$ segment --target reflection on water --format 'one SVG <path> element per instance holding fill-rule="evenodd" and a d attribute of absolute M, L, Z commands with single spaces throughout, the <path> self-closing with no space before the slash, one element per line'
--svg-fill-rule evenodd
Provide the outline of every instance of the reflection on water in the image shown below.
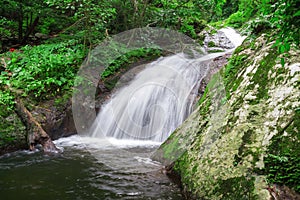
<path fill-rule="evenodd" d="M 40 152 L 35 153 L 23 151 L 5 155 L 0 158 L 0 191 L 1 199 L 82 199 L 86 200 L 93 199 L 106 200 L 113 199 L 172 199 L 177 200 L 182 199 L 179 189 L 172 183 L 168 179 L 161 171 L 162 166 L 150 160 L 149 157 L 152 151 L 156 149 L 158 144 L 149 142 L 143 143 L 112 140 L 97 140 L 89 138 L 83 138 L 76 136 L 74 137 L 66 138 L 56 141 L 57 145 L 65 150 L 62 154 L 52 155 L 46 155 Z"/>

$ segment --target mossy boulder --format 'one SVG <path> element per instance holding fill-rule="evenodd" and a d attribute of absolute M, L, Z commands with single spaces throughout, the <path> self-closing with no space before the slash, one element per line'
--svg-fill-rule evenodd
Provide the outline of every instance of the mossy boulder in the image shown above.
<path fill-rule="evenodd" d="M 280 56 L 272 46 L 274 42 L 269 42 L 266 34 L 255 39 L 249 38 L 244 41 L 243 45 L 236 49 L 228 64 L 217 74 L 212 78 L 199 102 L 199 106 L 191 115 L 154 154 L 153 158 L 162 162 L 166 165 L 173 165 L 173 172 L 179 174 L 184 191 L 192 198 L 199 199 L 269 199 L 276 196 L 280 197 L 280 191 L 270 192 L 273 184 L 286 185 L 296 191 L 300 191 L 299 185 L 300 181 L 299 174 L 300 169 L 299 162 L 300 153 L 298 148 L 300 144 L 299 131 L 300 63 L 299 50 L 291 49 L 289 55 L 285 57 L 285 66 L 280 65 Z"/>
<path fill-rule="evenodd" d="M 7 152 L 16 150 L 18 149 L 27 147 L 26 136 L 26 132 L 25 127 L 17 115 L 13 112 L 11 112 L 1 105 L 0 108 L 1 109 L 0 114 L 0 155 Z"/>

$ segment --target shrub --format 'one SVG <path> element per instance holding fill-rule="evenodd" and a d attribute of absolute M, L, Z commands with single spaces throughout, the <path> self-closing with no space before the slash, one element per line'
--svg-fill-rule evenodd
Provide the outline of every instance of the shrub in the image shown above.
<path fill-rule="evenodd" d="M 77 45 L 69 41 L 64 43 L 54 44 L 45 44 L 37 46 L 29 46 L 29 45 L 22 47 L 19 51 L 7 52 L 4 56 L 7 64 L 6 69 L 8 73 L 2 72 L 0 78 L 2 86 L 9 85 L 9 86 L 23 91 L 23 96 L 32 95 L 37 98 L 46 99 L 72 87 L 74 77 L 76 74 L 79 65 L 85 56 L 85 51 L 83 45 Z"/>

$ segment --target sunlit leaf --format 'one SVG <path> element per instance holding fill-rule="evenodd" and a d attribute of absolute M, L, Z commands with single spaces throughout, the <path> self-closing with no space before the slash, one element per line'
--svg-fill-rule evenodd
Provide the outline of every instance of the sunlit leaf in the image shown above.
<path fill-rule="evenodd" d="M 285 64 L 285 59 L 283 58 L 281 58 L 281 65 L 284 66 Z"/>
<path fill-rule="evenodd" d="M 295 17 L 300 16 L 300 10 L 299 10 L 292 16 Z"/>
<path fill-rule="evenodd" d="M 284 45 L 280 45 L 279 47 L 279 51 L 280 53 L 284 53 L 285 51 L 285 46 Z"/>

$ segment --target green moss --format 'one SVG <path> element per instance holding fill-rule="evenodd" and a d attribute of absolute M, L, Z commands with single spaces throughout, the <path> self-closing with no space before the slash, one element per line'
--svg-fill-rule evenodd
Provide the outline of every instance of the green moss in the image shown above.
<path fill-rule="evenodd" d="M 229 119 L 229 123 L 234 124 L 236 123 L 239 117 L 237 116 L 233 116 L 233 117 Z"/>
<path fill-rule="evenodd" d="M 224 50 L 219 49 L 215 49 L 213 50 L 208 50 L 208 53 L 213 53 L 224 52 Z"/>
<path fill-rule="evenodd" d="M 114 77 L 113 79 L 106 79 L 104 82 L 105 87 L 110 91 L 114 88 L 117 83 L 119 79 L 118 77 Z"/>
<path fill-rule="evenodd" d="M 276 68 L 275 72 L 276 74 L 275 85 L 277 85 L 283 82 L 285 78 L 284 78 L 285 76 L 283 75 L 287 74 L 288 70 L 288 69 L 282 66 L 278 67 L 280 68 Z"/>
<path fill-rule="evenodd" d="M 201 105 L 200 111 L 199 109 L 201 115 L 204 116 L 208 114 L 210 110 L 211 102 L 210 98 L 206 97 L 202 104 Z"/>
<path fill-rule="evenodd" d="M 209 41 L 208 43 L 208 47 L 215 47 L 216 45 L 213 41 Z"/>
<path fill-rule="evenodd" d="M 59 97 L 56 97 L 55 101 L 54 102 L 54 106 L 59 107 L 63 107 L 67 104 L 70 99 L 72 95 L 72 93 L 70 92 L 66 92 L 66 93 Z"/>
<path fill-rule="evenodd" d="M 226 66 L 224 74 L 225 83 L 226 95 L 227 99 L 231 98 L 230 97 L 230 93 L 236 91 L 242 81 L 243 80 L 241 76 L 239 78 L 237 75 L 240 71 L 246 67 L 245 65 L 245 61 L 248 56 L 244 54 L 240 54 L 242 55 L 236 55 L 232 56 L 229 62 Z"/>
<path fill-rule="evenodd" d="M 164 144 L 162 147 L 164 153 L 163 157 L 168 160 L 173 160 L 178 157 L 174 157 L 174 152 L 176 152 L 178 150 L 179 146 L 179 137 L 175 137 L 177 138 L 172 139 L 172 141 L 167 143 L 169 144 L 168 145 Z M 170 141 L 169 139 L 168 142 L 169 140 Z"/>
<path fill-rule="evenodd" d="M 258 97 L 248 103 L 251 105 L 254 105 L 258 103 L 263 99 L 265 99 L 265 100 L 269 98 L 268 91 L 269 82 L 270 82 L 268 75 L 270 70 L 273 68 L 276 63 L 276 59 L 277 54 L 275 50 L 272 50 L 268 55 L 261 60 L 259 66 L 256 71 L 251 80 L 252 84 L 250 84 L 247 88 L 247 90 L 254 90 L 257 84 L 258 85 L 256 97 Z"/>
<path fill-rule="evenodd" d="M 219 85 L 219 76 L 221 76 L 217 73 L 213 75 L 210 80 L 206 87 L 204 92 L 202 96 L 199 101 L 198 100 L 197 106 L 201 106 L 200 109 L 200 114 L 202 115 L 206 115 L 210 111 L 210 107 L 212 102 L 211 101 L 211 96 L 214 92 L 213 91 L 217 90 Z"/>
<path fill-rule="evenodd" d="M 191 190 L 193 190 L 195 185 L 191 182 L 191 178 L 193 175 L 188 169 L 189 163 L 192 163 L 188 156 L 188 153 L 186 152 L 184 152 L 180 158 L 176 161 L 174 167 L 174 171 L 179 174 L 180 174 L 182 183 L 186 184 L 187 187 Z"/>
<path fill-rule="evenodd" d="M 203 94 L 199 100 L 197 104 L 197 106 L 201 105 L 206 99 L 208 97 L 208 93 L 209 91 L 208 87 L 206 87 L 204 93 Z"/>
<path fill-rule="evenodd" d="M 16 114 L 12 111 L 7 115 L 6 116 L 0 115 L 0 154 L 2 149 L 8 149 L 12 147 L 12 148 L 21 147 L 26 145 L 26 137 L 25 128 L 24 126 Z"/>
<path fill-rule="evenodd" d="M 116 59 L 111 62 L 105 69 L 102 73 L 101 76 L 102 80 L 104 80 L 109 77 L 120 71 L 120 69 L 128 67 L 129 65 L 134 63 L 138 61 L 140 59 L 144 58 L 147 60 L 152 60 L 162 55 L 162 50 L 158 49 L 150 48 L 141 48 L 139 49 L 133 50 L 122 55 Z"/>
<path fill-rule="evenodd" d="M 245 49 L 243 45 L 238 46 L 234 51 L 233 54 L 237 54 L 244 50 Z"/>
<path fill-rule="evenodd" d="M 259 160 L 259 156 L 257 152 L 255 154 L 251 148 L 247 147 L 252 144 L 255 139 L 253 137 L 255 134 L 253 130 L 252 129 L 248 129 L 250 130 L 245 131 L 243 136 L 242 138 L 242 142 L 238 150 L 238 153 L 234 156 L 234 160 L 233 165 L 236 166 L 242 162 L 243 158 L 245 158 L 249 155 L 251 155 L 253 159 L 251 161 L 252 165 L 254 166 L 257 161 Z"/>
<path fill-rule="evenodd" d="M 202 47 L 204 44 L 205 35 L 203 34 L 199 34 L 198 37 L 198 42 Z"/>
<path fill-rule="evenodd" d="M 220 195 L 218 196 L 223 196 L 219 199 L 228 200 L 234 200 L 238 199 L 243 200 L 249 200 L 249 199 L 253 200 L 258 199 L 258 196 L 254 194 L 254 188 L 255 190 L 254 184 L 255 178 L 252 176 L 242 176 L 240 177 L 231 178 L 224 180 L 219 180 L 218 182 L 218 186 L 213 193 L 218 194 Z"/>

